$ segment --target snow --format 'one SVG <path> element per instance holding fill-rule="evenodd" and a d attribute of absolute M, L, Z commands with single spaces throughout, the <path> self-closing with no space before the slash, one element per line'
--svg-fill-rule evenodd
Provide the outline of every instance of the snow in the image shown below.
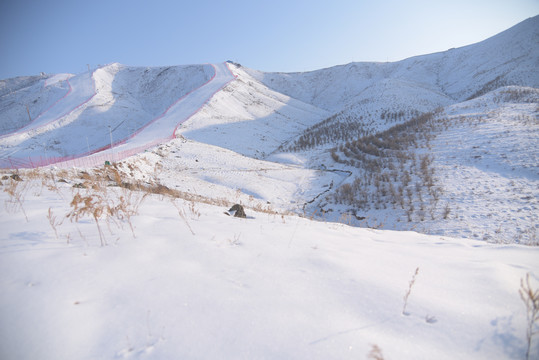
<path fill-rule="evenodd" d="M 439 53 L 418 56 L 393 63 L 383 63 L 365 62 L 353 63 L 305 73 L 266 73 L 255 70 L 247 70 L 251 75 L 272 89 L 303 101 L 335 112 L 351 103 L 352 99 L 358 96 L 374 98 L 376 92 L 371 95 L 369 88 L 376 90 L 378 85 L 390 79 L 399 80 L 385 85 L 393 87 L 392 91 L 400 91 L 406 100 L 406 86 L 421 87 L 432 92 L 433 100 L 442 95 L 456 101 L 463 101 L 472 96 L 481 95 L 500 86 L 515 85 L 539 87 L 539 74 L 536 70 L 538 65 L 539 51 L 539 17 L 535 16 L 503 32 L 479 43 Z M 410 96 L 409 100 L 411 107 L 415 105 L 417 100 Z"/>
<path fill-rule="evenodd" d="M 537 101 L 539 92 L 533 88 L 534 102 L 526 103 L 501 102 L 498 106 L 490 106 L 503 92 L 519 88 L 504 88 L 476 100 L 448 108 L 449 121 L 457 124 L 438 136 L 433 145 L 433 153 L 437 159 L 436 164 L 441 179 L 452 179 L 443 182 L 448 201 L 459 205 L 455 216 L 451 216 L 449 223 L 444 225 L 445 229 L 454 228 L 445 233 L 507 243 L 514 242 L 533 243 L 537 238 L 539 219 L 539 189 L 537 185 L 539 180 L 539 124 L 537 120 Z M 475 117 L 484 119 L 479 121 L 469 121 Z M 459 124 L 459 118 L 469 119 Z"/>
<path fill-rule="evenodd" d="M 220 198 L 243 203 L 255 208 L 266 208 L 269 204 L 273 208 L 283 212 L 303 213 L 304 204 L 310 201 L 331 184 L 341 180 L 341 175 L 300 167 L 294 164 L 283 164 L 251 158 L 226 149 L 185 139 L 176 139 L 151 151 L 133 157 L 125 161 L 121 166 L 131 177 L 144 182 L 157 182 L 179 191 L 197 194 L 212 198 Z"/>
<path fill-rule="evenodd" d="M 539 195 L 538 58 L 538 16 L 481 43 L 392 63 L 355 63 L 307 73 L 268 74 L 231 63 L 158 67 L 134 67 L 113 63 L 82 74 L 41 75 L 0 81 L 0 168 L 55 164 L 35 170 L 17 170 L 23 181 L 11 180 L 12 170 L 1 170 L 0 243 L 0 358 L 14 359 L 177 358 L 257 358 L 340 359 L 365 358 L 376 345 L 387 359 L 512 359 L 525 357 L 526 310 L 518 292 L 521 279 L 530 274 L 535 289 L 539 280 L 539 249 L 537 245 Z M 427 145 L 409 150 L 415 156 L 431 155 L 436 184 L 441 189 L 439 204 L 449 204 L 450 215 L 421 218 L 416 214 L 407 222 L 404 207 L 371 207 L 367 213 L 331 201 L 336 191 L 364 169 L 335 161 L 328 150 L 349 140 L 342 139 L 293 152 L 282 150 L 312 129 L 329 129 L 342 122 L 356 122 L 366 134 L 375 134 L 435 108 L 437 124 Z M 99 221 L 80 209 L 73 213 L 78 194 L 106 204 L 115 216 L 93 211 Z M 225 212 L 235 203 L 245 206 L 248 219 L 236 219 Z M 150 191 L 126 189 L 128 183 L 136 183 Z M 537 339 L 532 344 L 532 358 L 539 355 Z M 116 164 L 102 168 L 106 160 Z"/>
<path fill-rule="evenodd" d="M 216 73 L 211 65 L 192 65 L 162 68 L 146 68 L 128 67 L 118 64 L 112 64 L 97 69 L 91 73 L 84 73 L 73 77 L 68 81 L 72 90 L 39 118 L 10 136 L 0 139 L 0 149 L 3 158 L 13 157 L 23 159 L 39 156 L 51 158 L 87 154 L 111 145 L 111 139 L 115 143 L 124 141 L 142 128 L 158 120 L 170 119 L 158 138 L 170 138 L 177 123 L 184 119 L 175 117 L 174 106 L 181 99 L 186 103 L 191 97 L 185 96 L 205 84 Z M 199 94 L 196 98 L 200 103 L 192 108 L 180 107 L 186 111 L 194 111 L 204 103 L 205 98 Z M 217 81 L 211 82 L 212 86 L 223 84 Z M 149 125 L 144 134 L 152 129 Z M 94 121 L 97 115 L 101 121 Z M 217 89 L 209 89 L 210 94 Z"/>
<path fill-rule="evenodd" d="M 0 87 L 2 95 L 1 111 L 2 115 L 2 125 L 0 129 L 1 138 L 20 129 L 45 116 L 49 111 L 53 109 L 58 102 L 68 96 L 71 91 L 67 79 L 70 76 L 66 74 L 59 74 L 49 78 L 45 78 L 38 76 L 27 78 L 26 77 L 4 80 L 0 81 Z"/>
<path fill-rule="evenodd" d="M 57 227 L 58 239 L 47 219 L 47 207 L 60 219 L 69 212 L 71 199 L 77 191 L 84 195 L 93 191 L 70 187 L 77 180 L 67 177 L 68 183 L 57 182 L 58 191 L 43 187 L 40 180 L 31 180 L 23 204 L 29 222 L 20 211 L 1 209 L 0 262 L 2 296 L 0 300 L 2 315 L 0 329 L 2 358 L 32 359 L 45 357 L 58 359 L 127 358 L 303 358 L 316 359 L 339 358 L 364 358 L 376 343 L 386 358 L 441 359 L 523 358 L 526 314 L 518 293 L 519 281 L 528 272 L 537 275 L 539 249 L 516 245 L 494 245 L 478 241 L 399 232 L 354 228 L 342 224 L 318 222 L 294 216 L 266 214 L 247 210 L 248 219 L 236 219 L 224 214 L 225 207 L 175 200 L 176 208 L 167 197 L 152 195 L 146 198 L 132 220 L 136 237 L 132 235 L 125 220 L 104 230 L 107 246 L 101 247 L 95 224 L 86 217 L 76 223 L 66 219 Z M 419 271 L 408 300 L 406 315 L 402 314 L 404 296 L 416 267 Z M 109 187 L 106 191 L 109 200 L 122 195 L 124 190 Z M 185 221 L 179 216 L 177 208 L 184 211 Z M 10 200 L 3 191 L 1 201 Z"/>
<path fill-rule="evenodd" d="M 247 156 L 259 158 L 264 158 L 278 148 L 280 144 L 293 137 L 302 131 L 329 116 L 328 112 L 271 90 L 255 80 L 241 68 L 229 65 L 237 80 L 227 85 L 222 91 L 215 95 L 207 105 L 179 128 L 178 133 L 188 138 L 232 150 Z"/>

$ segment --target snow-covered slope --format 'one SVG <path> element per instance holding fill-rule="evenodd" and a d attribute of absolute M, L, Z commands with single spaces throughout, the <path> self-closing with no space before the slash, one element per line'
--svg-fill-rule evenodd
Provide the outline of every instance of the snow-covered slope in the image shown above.
<path fill-rule="evenodd" d="M 1 170 L 0 189 L 0 359 L 268 358 L 507 359 L 524 358 L 526 351 L 526 308 L 518 293 L 528 275 L 533 293 L 539 280 L 539 252 L 537 236 L 539 225 L 539 140 L 538 16 L 481 43 L 441 53 L 410 58 L 396 63 L 356 63 L 304 74 L 265 74 L 230 63 L 140 69 L 113 63 L 82 75 L 59 74 L 0 81 L 0 167 L 32 167 L 53 162 L 55 166 L 34 170 Z M 232 218 L 227 211 L 235 203 L 246 207 L 247 219 Z M 530 358 L 539 356 L 539 343 L 532 340 Z"/>
<path fill-rule="evenodd" d="M 325 212 L 329 218 L 334 220 L 345 214 L 351 214 L 350 223 L 362 226 L 372 226 L 403 230 L 416 229 L 423 232 L 476 238 L 496 242 L 537 244 L 539 197 L 539 150 L 539 89 L 512 86 L 499 89 L 472 100 L 446 107 L 439 112 L 427 117 L 421 117 L 372 136 L 365 136 L 335 148 L 331 153 L 321 150 L 304 150 L 298 154 L 311 153 L 312 164 L 334 163 L 333 167 L 350 172 L 350 177 L 332 192 L 318 201 L 309 211 Z"/>
<path fill-rule="evenodd" d="M 71 77 L 68 81 L 70 93 L 17 131 L 0 139 L 0 152 L 2 158 L 12 157 L 23 159 L 36 156 L 36 152 L 42 157 L 68 157 L 74 155 L 87 154 L 110 145 L 111 141 L 116 142 L 125 139 L 169 109 L 179 99 L 208 81 L 216 73 L 211 65 L 197 65 L 156 68 L 143 68 L 129 67 L 118 64 L 111 64 L 90 72 Z M 35 96 L 39 97 L 35 86 L 19 90 L 17 93 L 3 95 L 1 105 L 15 100 L 23 104 Z M 19 115 L 19 123 L 27 123 L 28 118 L 27 114 Z M 1 122 L 10 117 L 11 113 L 0 113 Z M 38 111 L 34 106 L 29 106 L 31 114 Z"/>
<path fill-rule="evenodd" d="M 21 171 L 20 189 L 23 210 L 5 191 L 0 192 L 0 200 L 10 206 L 0 208 L 0 285 L 0 357 L 4 359 L 178 359 L 284 359 L 365 359 L 376 344 L 386 359 L 521 359 L 526 351 L 526 309 L 518 294 L 521 279 L 531 272 L 530 286 L 537 287 L 539 249 L 516 245 L 494 245 L 479 241 L 349 227 L 341 224 L 316 222 L 303 218 L 247 210 L 248 219 L 233 218 L 224 214 L 228 206 L 207 205 L 164 195 L 145 195 L 114 186 L 101 173 L 91 182 L 88 173 L 57 171 L 54 182 L 48 169 L 40 173 Z M 76 196 L 89 197 L 98 206 L 104 202 L 117 211 L 99 219 L 101 232 L 88 209 L 73 213 Z M 81 181 L 95 188 L 79 189 L 71 187 Z M 2 188 L 13 187 L 12 179 L 3 180 Z M 539 347 L 533 344 L 530 359 L 538 355 Z M 122 209 L 129 211 L 130 218 L 123 216 Z"/>
<path fill-rule="evenodd" d="M 0 81 L 0 112 L 2 121 L 0 123 L 0 135 L 4 136 L 14 132 L 34 121 L 41 118 L 48 112 L 61 100 L 71 93 L 71 88 L 66 80 L 71 75 L 65 74 L 58 74 L 50 77 L 44 76 L 22 77 L 3 80 Z"/>
<path fill-rule="evenodd" d="M 298 135 L 310 126 L 314 125 L 328 116 L 328 112 L 290 97 L 271 90 L 254 79 L 240 67 L 229 64 L 237 79 L 226 86 L 222 91 L 215 95 L 207 105 L 180 127 L 178 132 L 188 138 L 202 142 L 226 148 L 248 156 L 262 158 L 275 150 L 284 142 Z"/>
<path fill-rule="evenodd" d="M 450 124 L 447 129 L 439 134 L 432 143 L 432 154 L 435 160 L 434 166 L 439 182 L 443 186 L 445 194 L 441 200 L 454 205 L 453 213 L 445 223 L 431 226 L 432 231 L 440 232 L 437 228 L 443 229 L 443 233 L 508 243 L 516 242 L 538 244 L 539 225 L 539 89 L 514 87 L 505 87 L 470 101 L 446 108 L 447 120 Z"/>
<path fill-rule="evenodd" d="M 372 88 L 376 84 L 388 79 L 395 79 L 430 91 L 437 96 L 442 94 L 456 102 L 485 93 L 500 86 L 515 85 L 539 87 L 539 74 L 536 70 L 539 66 L 539 15 L 482 42 L 464 47 L 439 53 L 419 56 L 392 63 L 354 63 L 306 73 L 266 73 L 254 70 L 248 70 L 250 74 L 271 88 L 298 99 L 335 112 L 354 101 L 356 97 Z M 385 84 L 391 86 L 393 91 L 406 91 L 399 82 Z M 365 96 L 366 98 L 374 97 L 374 94 Z M 437 105 L 445 105 L 444 100 Z"/>
<path fill-rule="evenodd" d="M 468 229 L 477 227 L 490 228 L 475 211 L 461 218 L 458 226 L 449 221 L 429 223 L 424 215 L 414 216 L 377 208 L 378 192 L 387 190 L 369 182 L 359 187 L 358 178 L 364 177 L 367 165 L 350 159 L 353 146 L 347 148 L 348 143 L 393 130 L 395 125 L 409 122 L 420 114 L 437 108 L 438 114 L 447 114 L 447 128 L 433 136 L 450 136 L 454 119 L 480 116 L 498 121 L 499 117 L 491 114 L 512 112 L 510 117 L 536 118 L 537 101 L 533 92 L 538 83 L 538 74 L 534 70 L 539 58 L 537 42 L 539 16 L 535 17 L 480 43 L 440 53 L 420 56 L 393 63 L 357 63 L 301 74 L 265 74 L 235 64 L 201 65 L 152 68 L 138 68 L 115 64 L 105 66 L 90 73 L 13 79 L 2 82 L 2 103 L 7 110 L 0 114 L 2 121 L 18 114 L 17 131 L 0 138 L 0 156 L 3 166 L 33 166 L 43 157 L 56 161 L 99 152 L 81 160 L 64 161 L 61 166 L 92 166 L 121 159 L 178 136 L 201 143 L 186 148 L 212 154 L 193 166 L 194 170 L 185 181 L 203 182 L 196 188 L 203 193 L 218 185 L 226 194 L 241 189 L 259 201 L 272 203 L 282 209 L 318 213 L 332 209 L 334 221 L 350 213 L 360 218 L 370 218 L 369 226 L 384 224 L 394 229 L 413 228 L 445 234 L 493 238 Z M 509 181 L 518 182 L 522 173 L 525 191 L 517 192 L 499 213 L 535 212 L 535 204 L 517 205 L 519 197 L 535 199 L 535 191 L 527 192 L 537 182 L 537 173 L 529 170 L 536 161 L 535 142 L 528 140 L 529 146 L 519 148 L 512 139 L 536 135 L 535 123 L 530 119 L 525 127 L 503 126 L 495 131 L 507 134 L 498 147 L 487 143 L 471 128 L 466 128 L 467 144 L 475 149 L 491 146 L 493 152 L 514 153 L 510 166 L 516 169 Z M 435 178 L 440 189 L 457 187 L 478 202 L 477 212 L 491 208 L 494 196 L 471 191 L 464 178 L 448 174 Z M 174 154 L 180 151 L 176 143 L 169 143 L 170 151 L 161 157 L 146 161 L 163 165 L 161 181 L 173 181 L 173 169 L 182 168 L 182 157 Z M 340 191 L 353 182 L 365 197 L 372 199 L 370 205 L 339 207 L 331 199 L 342 199 Z M 417 159 L 393 170 L 385 158 L 378 176 L 387 170 L 397 179 L 397 173 L 416 170 L 426 149 L 408 147 L 406 157 Z M 429 152 L 435 165 L 457 158 L 456 167 L 463 165 L 461 149 L 450 143 Z M 528 88 L 518 87 L 515 91 L 531 91 L 527 100 L 520 96 L 494 101 L 501 93 L 495 92 L 479 95 L 506 83 L 532 86 Z M 525 215 L 525 223 L 514 227 L 510 238 L 517 239 L 523 231 L 528 232 L 525 242 L 534 243 L 535 216 Z M 277 173 L 288 172 L 293 176 L 267 176 L 259 171 L 275 167 L 248 158 L 276 161 Z M 455 209 L 466 204 L 465 195 L 443 198 Z M 454 109 L 470 108 L 470 102 L 460 103 L 470 96 L 475 96 L 478 105 L 455 116 Z M 491 184 L 496 183 L 492 171 L 481 172 L 481 178 Z M 422 197 L 410 201 L 415 213 L 424 206 Z M 275 188 L 282 189 L 277 195 L 261 188 L 271 188 L 271 179 L 275 180 Z M 25 102 L 31 114 L 41 112 L 28 123 Z M 260 181 L 244 174 L 251 170 L 260 175 Z M 418 133 L 426 130 L 407 126 L 406 131 Z M 408 187 L 418 186 L 414 181 L 398 191 L 409 191 Z M 215 171 L 219 163 L 232 165 L 222 165 L 224 172 Z M 226 149 L 217 156 L 217 149 L 206 144 Z M 402 132 L 395 142 L 410 135 Z M 508 241 L 506 236 L 495 241 Z M 227 174 L 243 174 L 234 178 Z"/>

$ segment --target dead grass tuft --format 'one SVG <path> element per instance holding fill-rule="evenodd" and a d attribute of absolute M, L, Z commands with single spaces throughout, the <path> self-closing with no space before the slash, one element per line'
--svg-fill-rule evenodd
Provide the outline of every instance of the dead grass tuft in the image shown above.
<path fill-rule="evenodd" d="M 23 214 L 28 223 L 28 218 L 23 205 L 25 195 L 28 190 L 29 186 L 29 182 L 27 181 L 17 180 L 17 178 L 10 177 L 5 181 L 3 190 L 8 194 L 8 199 L 5 200 L 6 211 L 11 212 L 16 212 L 20 210 Z"/>
<path fill-rule="evenodd" d="M 539 329 L 536 328 L 539 323 L 539 289 L 533 289 L 530 284 L 530 274 L 528 273 L 525 280 L 521 278 L 521 286 L 519 290 L 519 294 L 526 307 L 527 315 L 527 329 L 526 336 L 527 344 L 526 359 L 530 359 L 530 354 L 532 339 L 535 335 L 539 333 Z"/>

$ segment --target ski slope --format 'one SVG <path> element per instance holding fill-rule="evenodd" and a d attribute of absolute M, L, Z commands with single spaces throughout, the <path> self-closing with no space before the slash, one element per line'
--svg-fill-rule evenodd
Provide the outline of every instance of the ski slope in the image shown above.
<path fill-rule="evenodd" d="M 116 89 L 132 89 L 135 77 L 123 75 L 137 70 L 113 64 L 95 71 L 94 86 L 88 74 L 77 76 L 70 82 L 72 92 L 41 117 L 16 133 L 0 139 L 0 153 L 2 157 L 2 167 L 29 167 L 71 161 L 60 166 L 71 166 L 74 160 L 99 152 L 99 158 L 93 156 L 84 160 L 84 166 L 97 166 L 103 159 L 116 160 L 172 138 L 178 126 L 199 110 L 215 93 L 235 78 L 225 63 L 205 66 L 201 70 L 183 69 L 176 70 L 185 85 L 172 91 L 181 95 L 165 106 L 164 104 L 170 97 L 165 86 L 162 90 L 169 96 L 148 102 L 142 95 L 148 92 L 146 83 L 139 85 L 138 92 L 127 98 L 118 95 Z M 36 154 L 35 147 L 53 141 L 58 149 L 51 146 L 50 154 Z M 162 73 L 170 70 L 161 68 L 156 78 Z M 199 71 L 197 76 L 188 76 L 194 71 Z M 95 122 L 95 115 L 100 115 L 100 122 Z M 211 69 L 212 75 L 206 76 Z M 86 137 L 86 143 L 80 141 Z M 107 151 L 111 146 L 111 142 L 114 148 Z"/>
<path fill-rule="evenodd" d="M 190 92 L 172 104 L 160 115 L 153 119 L 132 135 L 113 144 L 113 147 L 108 146 L 94 151 L 95 154 L 78 159 L 72 159 L 54 164 L 60 167 L 70 167 L 76 164 L 84 164 L 84 166 L 94 166 L 102 164 L 107 160 L 116 161 L 140 152 L 158 144 L 163 143 L 174 138 L 178 127 L 201 109 L 211 98 L 216 93 L 236 78 L 229 69 L 226 63 L 211 64 L 215 71 L 213 77 L 201 86 Z"/>
<path fill-rule="evenodd" d="M 537 174 L 527 171 L 537 163 L 536 142 L 526 140 L 526 146 L 516 147 L 514 139 L 536 138 L 537 100 L 517 97 L 503 104 L 493 100 L 499 95 L 491 89 L 508 82 L 516 85 L 515 93 L 539 87 L 538 75 L 532 66 L 539 61 L 537 41 L 539 17 L 535 17 L 483 42 L 435 54 L 423 55 L 393 63 L 354 63 L 307 73 L 279 74 L 262 73 L 233 63 L 159 67 L 134 67 L 113 63 L 79 76 L 61 75 L 2 81 L 0 108 L 6 108 L 14 100 L 31 104 L 30 113 L 44 113 L 28 125 L 26 113 L 20 112 L 19 124 L 27 129 L 0 139 L 0 166 L 13 168 L 34 167 L 52 164 L 63 167 L 91 167 L 120 160 L 160 145 L 162 155 L 125 162 L 135 167 L 147 160 L 154 165 L 143 169 L 158 178 L 152 166 L 162 166 L 160 181 L 183 188 L 183 184 L 174 184 L 176 172 L 184 167 L 181 152 L 192 158 L 195 151 L 205 152 L 207 156 L 198 156 L 199 163 L 188 162 L 193 171 L 181 181 L 196 183 L 200 192 L 212 192 L 214 187 L 231 196 L 239 189 L 264 202 L 269 202 L 281 209 L 316 214 L 321 218 L 335 220 L 355 214 L 351 222 L 360 226 L 384 226 L 396 230 L 418 229 L 425 232 L 485 239 L 489 241 L 536 243 L 536 190 Z M 530 119 L 516 126 L 500 126 L 496 131 L 502 140 L 497 147 L 475 135 L 475 127 L 466 128 L 468 151 L 486 147 L 518 160 L 511 165 L 511 176 L 501 187 L 510 189 L 512 184 L 524 184 L 511 191 L 511 201 L 500 201 L 494 190 L 501 181 L 490 165 L 474 160 L 465 178 L 445 172 L 449 165 L 437 167 L 436 185 L 446 193 L 426 217 L 422 197 L 397 211 L 392 204 L 371 203 L 371 209 L 333 203 L 333 196 L 340 186 L 348 185 L 361 175 L 359 167 L 337 164 L 330 155 L 331 149 L 359 136 L 372 135 L 409 120 L 417 114 L 439 108 L 442 112 L 470 104 L 462 101 L 471 95 L 486 105 L 447 118 L 446 136 L 464 118 L 481 117 L 499 121 L 489 115 L 505 108 L 512 118 Z M 449 145 L 428 151 L 437 158 L 433 166 L 450 163 L 457 170 L 465 161 L 452 136 Z M 171 141 L 175 136 L 198 142 L 197 146 L 182 146 L 180 151 Z M 471 189 L 472 174 L 481 174 L 480 184 L 488 191 Z M 371 194 L 382 193 L 367 181 L 360 187 Z M 56 87 L 55 91 L 39 100 L 36 94 Z M 0 120 L 5 121 L 19 109 L 0 114 Z M 446 205 L 451 214 L 440 220 Z M 278 189 L 278 195 L 267 190 L 272 187 Z M 416 218 L 407 215 L 415 208 Z M 475 203 L 474 207 L 466 206 L 468 200 Z M 255 160 L 277 163 L 273 166 Z M 341 131 L 334 137 L 333 128 Z M 526 172 L 528 179 L 518 178 Z M 479 164 L 490 170 L 478 169 Z M 149 175 L 137 174 L 147 179 Z"/>
<path fill-rule="evenodd" d="M 60 81 L 65 81 L 68 87 L 68 91 L 65 96 L 58 100 L 49 108 L 38 116 L 31 122 L 14 133 L 2 139 L 11 144 L 17 144 L 37 134 L 41 128 L 48 127 L 54 127 L 55 123 L 64 117 L 68 115 L 91 100 L 96 94 L 95 85 L 93 79 L 93 73 L 88 72 L 76 76 L 72 76 L 65 74 L 56 75 L 51 78 L 46 80 L 44 86 L 46 87 Z"/>
<path fill-rule="evenodd" d="M 227 63 L 212 64 L 215 70 L 215 74 L 207 83 L 191 92 L 174 103 L 161 115 L 146 125 L 131 137 L 124 142 L 127 147 L 144 145 L 160 138 L 168 139 L 174 137 L 177 128 L 202 108 L 202 106 L 210 100 L 212 96 L 234 79 L 236 78 L 229 69 Z"/>
<path fill-rule="evenodd" d="M 234 64 L 135 67 L 112 63 L 87 74 L 40 76 L 0 81 L 0 166 L 19 169 L 0 169 L 0 359 L 367 359 L 525 359 L 527 315 L 519 290 L 528 275 L 532 292 L 539 288 L 539 141 L 538 16 L 482 43 L 393 63 L 356 63 L 304 74 L 266 74 Z M 309 147 L 288 152 L 280 148 L 308 132 L 326 135 L 341 122 L 356 122 L 375 135 L 407 120 L 414 113 L 440 108 L 430 127 L 402 127 L 390 146 L 416 132 L 399 165 L 391 159 L 369 171 L 385 178 L 360 177 L 369 164 L 339 162 L 329 150 L 342 143 L 313 138 Z M 392 193 L 389 184 L 407 196 L 403 205 L 372 201 L 366 211 L 352 203 L 335 203 L 337 191 L 358 180 L 358 189 L 371 194 Z M 434 189 L 440 188 L 436 202 L 419 180 L 432 171 Z M 234 204 L 245 206 L 246 219 L 233 218 L 226 211 Z M 535 336 L 530 346 L 530 359 L 539 358 L 539 341 Z M 423 174 L 421 155 L 432 156 L 432 163 Z"/>
<path fill-rule="evenodd" d="M 0 80 L 0 116 L 2 120 L 0 124 L 0 138 L 10 135 L 27 126 L 33 121 L 43 116 L 65 98 L 69 95 L 71 90 L 67 80 L 70 74 L 57 74 L 50 76 L 45 75 L 26 77 L 20 77 L 12 79 Z"/>

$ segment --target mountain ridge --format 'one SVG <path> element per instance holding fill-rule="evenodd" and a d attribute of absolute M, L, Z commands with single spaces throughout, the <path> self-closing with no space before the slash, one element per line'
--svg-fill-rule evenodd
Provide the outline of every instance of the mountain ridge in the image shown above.
<path fill-rule="evenodd" d="M 491 241 L 535 244 L 539 195 L 535 190 L 539 174 L 534 164 L 539 162 L 538 97 L 539 17 L 534 17 L 480 43 L 439 53 L 417 56 L 394 63 L 353 63 L 306 73 L 264 73 L 232 63 L 162 67 L 132 67 L 115 63 L 78 75 L 60 74 L 0 82 L 3 94 L 0 98 L 0 122 L 3 134 L 0 138 L 0 163 L 5 167 L 33 167 L 41 165 L 95 167 L 109 161 L 130 165 L 126 172 L 146 181 L 165 181 L 167 186 L 190 192 L 196 183 L 197 192 L 215 194 L 215 187 L 229 199 L 238 198 L 246 203 L 269 204 L 279 211 L 316 214 L 319 219 L 345 221 L 351 225 L 431 232 L 484 239 Z M 461 209 L 470 197 L 480 204 L 471 211 Z M 474 186 L 490 189 L 485 193 L 471 189 L 472 175 L 480 178 Z M 494 229 L 497 223 L 507 223 L 512 230 Z M 177 171 L 187 172 L 179 184 Z M 160 117 L 166 118 L 167 126 L 160 127 Z M 502 193 L 511 194 L 506 202 L 500 198 Z M 139 134 L 152 123 L 152 131 Z M 444 145 L 439 139 L 453 139 Z M 499 194 L 495 184 L 506 191 Z M 182 159 L 182 154 L 198 161 Z M 187 103 L 179 101 L 189 94 Z"/>
<path fill-rule="evenodd" d="M 539 86 L 539 76 L 535 70 L 539 65 L 539 15 L 524 21 L 499 34 L 477 43 L 437 53 L 416 56 L 390 63 L 374 62 L 356 62 L 303 73 L 266 73 L 255 70 L 246 70 L 255 78 L 273 89 L 312 104 L 334 110 L 334 107 L 328 106 L 328 102 L 342 106 L 346 105 L 346 100 L 357 95 L 376 80 L 381 80 L 393 77 L 424 85 L 433 90 L 441 92 L 455 101 L 465 100 L 477 93 L 497 78 L 506 85 Z M 479 69 L 475 62 L 463 63 L 467 58 L 488 58 Z M 459 86 L 459 79 L 467 76 L 473 78 L 478 85 L 471 87 L 469 83 L 464 83 Z M 337 95 L 328 100 L 319 99 L 322 94 L 330 95 L 336 91 Z M 502 67 L 512 61 L 512 67 L 495 71 L 495 67 Z M 522 73 L 530 72 L 531 77 L 527 79 Z M 352 86 L 359 83 L 364 86 Z M 318 86 L 311 86 L 316 82 Z"/>

